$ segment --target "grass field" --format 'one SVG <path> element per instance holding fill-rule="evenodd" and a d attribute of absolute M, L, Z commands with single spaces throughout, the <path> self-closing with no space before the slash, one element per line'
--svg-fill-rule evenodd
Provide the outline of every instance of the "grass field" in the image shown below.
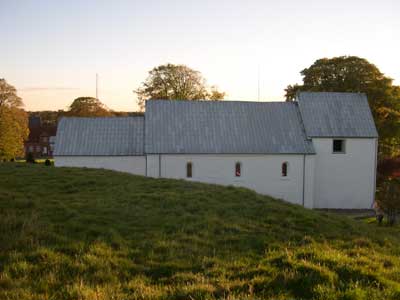
<path fill-rule="evenodd" d="M 61 168 L 11 163 L 0 165 L 0 299 L 257 299 L 400 299 L 400 232 L 398 228 L 380 227 L 375 224 L 368 224 L 343 216 L 308 210 L 260 195 L 245 189 L 162 179 L 158 180 L 102 170 Z"/>
<path fill-rule="evenodd" d="M 44 164 L 46 160 L 46 158 L 41 158 L 39 159 L 35 159 L 35 163 L 37 163 Z M 21 163 L 26 163 L 26 159 L 18 159 L 14 162 Z M 54 159 L 50 158 L 49 157 L 50 162 L 54 164 Z"/>

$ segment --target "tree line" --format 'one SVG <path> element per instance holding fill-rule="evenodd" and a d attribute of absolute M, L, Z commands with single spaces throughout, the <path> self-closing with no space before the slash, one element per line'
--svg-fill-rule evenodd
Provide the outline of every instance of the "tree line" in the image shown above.
<path fill-rule="evenodd" d="M 393 84 L 393 80 L 382 73 L 376 66 L 365 59 L 354 56 L 342 56 L 340 57 L 318 59 L 309 67 L 302 70 L 303 83 L 288 85 L 285 91 L 286 101 L 293 101 L 298 91 L 310 91 L 361 92 L 367 95 L 379 134 L 379 158 L 393 157 L 400 154 L 400 87 Z M 137 103 L 141 112 L 118 112 L 111 110 L 94 97 L 79 97 L 74 100 L 67 110 L 35 112 L 29 114 L 40 116 L 44 123 L 55 124 L 61 116 L 96 117 L 124 116 L 141 114 L 144 110 L 144 102 L 149 99 L 182 100 L 205 100 L 216 101 L 224 99 L 226 93 L 219 90 L 214 86 L 208 86 L 206 80 L 200 72 L 183 65 L 165 64 L 154 68 L 150 70 L 147 77 L 134 92 L 137 96 Z M 28 136 L 27 114 L 23 109 L 23 103 L 21 98 L 17 96 L 16 89 L 5 81 L 5 79 L 0 79 L 0 159 L 7 159 L 21 155 L 23 142 Z"/>

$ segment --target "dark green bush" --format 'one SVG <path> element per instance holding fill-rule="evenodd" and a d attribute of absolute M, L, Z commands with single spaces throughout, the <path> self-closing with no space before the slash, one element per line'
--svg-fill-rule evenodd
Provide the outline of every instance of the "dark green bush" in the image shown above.
<path fill-rule="evenodd" d="M 26 157 L 26 162 L 29 163 L 35 163 L 35 160 L 33 154 L 30 152 L 29 152 Z"/>
<path fill-rule="evenodd" d="M 386 216 L 389 225 L 394 225 L 396 222 L 397 216 L 400 212 L 400 179 L 396 178 L 389 178 L 383 182 L 379 188 L 378 193 L 378 203 L 379 207 L 383 210 Z"/>

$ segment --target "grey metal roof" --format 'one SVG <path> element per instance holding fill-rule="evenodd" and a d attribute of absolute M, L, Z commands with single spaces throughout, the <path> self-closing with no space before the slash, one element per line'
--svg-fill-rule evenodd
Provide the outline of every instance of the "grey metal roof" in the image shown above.
<path fill-rule="evenodd" d="M 108 117 L 86 118 L 73 117 L 69 118 L 62 118 L 58 125 L 54 156 L 84 156 L 88 155 L 99 156 L 103 155 L 112 156 L 117 156 L 144 155 L 144 116 L 136 117 Z"/>
<path fill-rule="evenodd" d="M 195 154 L 214 153 L 244 153 L 273 154 L 315 153 L 311 141 L 307 140 L 303 128 L 299 111 L 296 103 L 274 102 L 202 101 L 189 101 L 149 100 L 146 104 L 145 129 L 145 152 L 149 154 L 154 153 L 191 153 Z"/>
<path fill-rule="evenodd" d="M 369 107 L 367 98 L 365 94 L 355 93 L 310 92 L 300 92 L 297 97 L 299 107 L 306 131 L 308 137 L 376 137 L 378 136 L 374 121 Z"/>

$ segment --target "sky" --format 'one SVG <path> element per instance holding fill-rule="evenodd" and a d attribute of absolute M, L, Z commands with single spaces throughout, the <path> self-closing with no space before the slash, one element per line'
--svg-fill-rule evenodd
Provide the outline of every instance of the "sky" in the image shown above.
<path fill-rule="evenodd" d="M 32 111 L 66 109 L 77 96 L 95 96 L 96 73 L 99 73 L 99 99 L 111 109 L 123 111 L 134 111 L 138 109 L 133 91 L 144 81 L 152 68 L 165 63 L 184 64 L 202 73 L 209 85 L 214 85 L 227 93 L 228 100 L 271 101 L 284 101 L 284 89 L 288 84 L 301 83 L 300 71 L 309 66 L 318 58 L 346 55 L 360 56 L 375 64 L 386 75 L 394 79 L 394 84 L 400 84 L 400 0 L 334 0 L 283 0 L 175 1 L 148 0 L 142 1 L 36 0 L 32 1 L 16 0 L 0 0 L 0 76 L 16 87 L 25 104 L 25 109 Z"/>

